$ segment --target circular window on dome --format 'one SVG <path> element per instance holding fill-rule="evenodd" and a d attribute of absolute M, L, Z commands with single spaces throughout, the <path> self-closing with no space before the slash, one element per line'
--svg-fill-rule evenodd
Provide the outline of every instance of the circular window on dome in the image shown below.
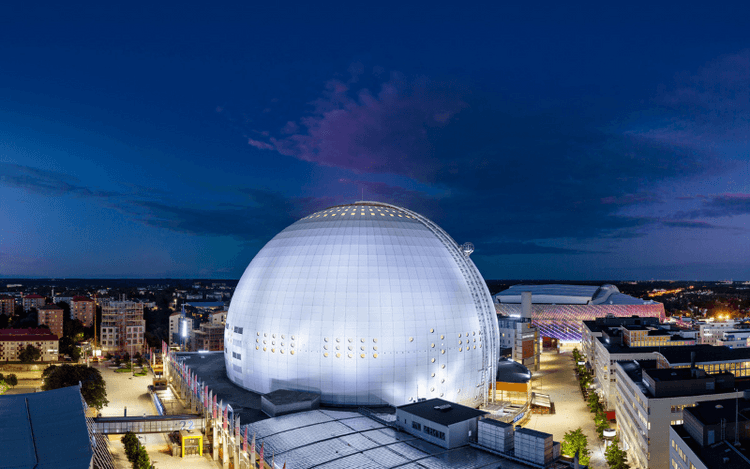
<path fill-rule="evenodd" d="M 365 358 L 365 354 L 360 354 L 361 359 L 362 358 Z"/>
<path fill-rule="evenodd" d="M 444 339 L 444 335 L 441 335 L 440 338 L 442 341 Z"/>
<path fill-rule="evenodd" d="M 373 341 L 375 343 L 377 343 L 378 339 L 377 341 L 377 338 L 374 338 Z"/>
<path fill-rule="evenodd" d="M 378 358 L 378 354 L 376 353 L 374 353 L 373 356 L 373 358 Z"/>
<path fill-rule="evenodd" d="M 281 339 L 284 339 L 285 337 L 285 336 L 283 333 L 281 336 Z"/>
<path fill-rule="evenodd" d="M 430 331 L 430 333 L 434 333 L 434 329 L 431 328 Z"/>
<path fill-rule="evenodd" d="M 341 354 L 337 352 L 336 355 L 337 358 L 340 358 L 341 356 Z"/>
<path fill-rule="evenodd" d="M 436 361 L 435 358 L 432 358 L 431 361 L 433 363 Z"/>
<path fill-rule="evenodd" d="M 324 355 L 324 357 L 328 357 L 330 355 L 326 352 L 322 355 Z"/>

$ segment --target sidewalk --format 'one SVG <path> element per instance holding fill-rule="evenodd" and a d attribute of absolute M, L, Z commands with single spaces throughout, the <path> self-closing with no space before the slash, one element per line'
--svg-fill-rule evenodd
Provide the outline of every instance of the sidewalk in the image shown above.
<path fill-rule="evenodd" d="M 580 427 L 587 437 L 591 456 L 590 469 L 606 469 L 607 465 L 604 456 L 604 442 L 597 437 L 593 417 L 582 397 L 578 382 L 575 374 L 572 355 L 569 351 L 559 354 L 555 352 L 546 352 L 541 355 L 541 371 L 535 375 L 533 382 L 533 391 L 549 395 L 555 406 L 556 413 L 552 415 L 532 414 L 528 423 L 524 427 L 553 434 L 554 440 L 562 442 L 565 433 Z"/>

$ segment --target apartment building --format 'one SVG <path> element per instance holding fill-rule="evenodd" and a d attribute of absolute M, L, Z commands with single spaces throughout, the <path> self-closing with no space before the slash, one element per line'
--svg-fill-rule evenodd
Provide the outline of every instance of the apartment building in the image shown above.
<path fill-rule="evenodd" d="M 722 399 L 743 398 L 744 391 L 735 391 L 734 376 L 730 373 L 721 371 L 710 373 L 696 367 L 681 369 L 658 368 L 659 360 L 637 360 L 615 362 L 616 382 L 615 405 L 621 441 L 628 452 L 631 467 L 636 468 L 662 469 L 670 467 L 670 425 L 677 425 L 683 423 L 683 412 L 685 408 L 693 407 L 700 402 Z"/>
<path fill-rule="evenodd" d="M 91 327 L 94 323 L 96 312 L 96 305 L 93 299 L 82 296 L 74 296 L 71 301 L 71 313 L 72 319 L 78 319 L 86 327 Z"/>
<path fill-rule="evenodd" d="M 221 324 L 216 324 L 206 322 L 208 323 L 201 323 L 199 329 L 193 331 L 191 342 L 191 349 L 194 351 L 224 351 L 224 330 L 225 326 Z"/>
<path fill-rule="evenodd" d="M 683 424 L 670 426 L 669 467 L 672 469 L 712 469 L 717 468 L 750 469 L 750 421 L 747 416 L 750 409 L 750 401 L 745 398 L 702 402 L 691 408 L 686 408 L 683 413 Z"/>
<path fill-rule="evenodd" d="M 56 305 L 52 304 L 50 305 L 43 305 L 38 310 L 38 325 L 47 325 L 52 333 L 59 338 L 63 337 L 63 318 L 64 310 Z"/>
<path fill-rule="evenodd" d="M 22 304 L 24 312 L 28 312 L 32 308 L 36 308 L 37 310 L 46 304 L 46 297 L 36 294 L 30 294 L 22 297 Z"/>
<path fill-rule="evenodd" d="M 15 298 L 11 296 L 7 295 L 0 295 L 0 314 L 8 316 L 12 316 L 15 312 Z"/>
<path fill-rule="evenodd" d="M 42 355 L 41 360 L 45 362 L 57 362 L 58 358 L 59 342 L 58 338 L 46 329 L 39 329 L 30 328 L 26 329 L 0 329 L 0 361 L 15 361 L 19 360 L 19 354 L 27 345 L 31 345 L 39 349 Z"/>
<path fill-rule="evenodd" d="M 105 353 L 127 352 L 133 354 L 144 350 L 145 321 L 143 317 L 143 303 L 128 301 L 102 301 L 102 323 L 100 329 L 100 338 L 102 349 Z"/>

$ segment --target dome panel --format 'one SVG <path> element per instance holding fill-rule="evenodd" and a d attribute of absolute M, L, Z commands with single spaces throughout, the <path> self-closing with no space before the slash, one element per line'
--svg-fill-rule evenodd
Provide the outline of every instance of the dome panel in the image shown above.
<path fill-rule="evenodd" d="M 261 394 L 284 388 L 319 392 L 323 403 L 339 405 L 400 405 L 421 398 L 439 397 L 472 405 L 482 402 L 491 371 L 486 369 L 498 338 L 492 301 L 477 269 L 454 241 L 428 220 L 412 212 L 391 205 L 363 202 L 330 208 L 305 217 L 279 233 L 254 258 L 240 280 L 230 306 L 225 333 L 225 358 L 228 377 L 238 385 Z M 476 349 L 459 346 L 458 333 L 470 332 L 479 338 Z M 488 339 L 489 347 L 482 347 L 482 339 Z"/>

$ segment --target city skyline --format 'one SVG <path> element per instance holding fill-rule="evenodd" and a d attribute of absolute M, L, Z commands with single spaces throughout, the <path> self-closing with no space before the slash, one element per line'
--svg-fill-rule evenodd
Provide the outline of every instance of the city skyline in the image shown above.
<path fill-rule="evenodd" d="M 431 218 L 459 243 L 474 242 L 472 258 L 486 279 L 657 279 L 750 280 L 750 59 L 750 36 L 744 23 L 750 7 L 712 8 L 695 1 L 677 6 L 643 4 L 620 10 L 599 5 L 463 6 L 461 10 L 382 3 L 377 7 L 321 5 L 239 5 L 206 11 L 197 4 L 151 6 L 147 12 L 110 4 L 40 8 L 5 5 L 0 36 L 5 65 L 0 84 L 0 277 L 137 278 L 239 278 L 252 258 L 274 235 L 296 220 L 326 207 L 362 199 L 396 204 Z"/>

